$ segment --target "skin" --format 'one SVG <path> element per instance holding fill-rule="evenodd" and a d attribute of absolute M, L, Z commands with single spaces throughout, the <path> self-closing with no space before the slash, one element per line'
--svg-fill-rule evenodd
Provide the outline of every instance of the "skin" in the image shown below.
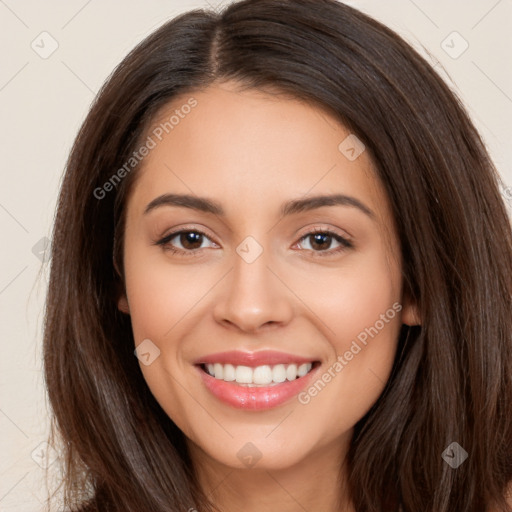
<path fill-rule="evenodd" d="M 193 95 L 198 105 L 145 157 L 127 203 L 124 255 L 126 294 L 119 299 L 119 309 L 130 315 L 136 345 L 149 338 L 161 353 L 150 365 L 140 365 L 148 386 L 167 414 L 187 436 L 189 448 L 203 488 L 219 509 L 226 511 L 354 511 L 341 485 L 345 477 L 343 461 L 356 423 L 380 397 L 391 370 L 401 324 L 418 324 L 417 310 L 402 294 L 400 253 L 388 199 L 377 179 L 368 150 L 351 162 L 337 147 L 351 133 L 332 116 L 316 106 L 284 96 L 253 90 L 241 91 L 234 82 L 226 82 L 177 98 L 162 111 L 154 123 L 167 118 Z M 277 408 L 261 411 L 238 410 L 220 401 L 205 388 L 192 362 L 203 355 L 230 350 L 278 350 L 321 361 L 320 377 L 366 328 L 374 325 L 396 302 L 403 307 L 308 404 L 301 404 L 295 397 Z M 341 193 L 357 199 L 373 212 L 372 217 L 351 205 L 326 206 L 281 218 L 279 210 L 283 202 L 315 195 Z M 190 194 L 217 200 L 226 212 L 223 216 L 165 204 L 144 213 L 149 202 L 166 193 Z M 192 244 L 178 235 L 167 244 L 196 255 L 175 254 L 154 242 L 179 229 L 202 230 L 207 236 Z M 235 250 L 250 235 L 262 246 L 263 253 L 249 265 Z M 314 227 L 349 239 L 353 246 L 334 253 L 342 245 L 332 237 L 318 245 L 310 234 Z M 236 454 L 249 441 L 261 454 L 261 459 L 250 469 Z"/>

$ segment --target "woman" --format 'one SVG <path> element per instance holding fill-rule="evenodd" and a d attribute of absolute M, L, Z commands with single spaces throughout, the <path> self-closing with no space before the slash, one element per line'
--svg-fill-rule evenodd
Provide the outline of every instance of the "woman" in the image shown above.
<path fill-rule="evenodd" d="M 331 0 L 246 0 L 232 4 L 221 13 L 195 10 L 165 24 L 130 53 L 106 82 L 81 129 L 69 159 L 57 209 L 45 332 L 45 373 L 57 434 L 63 440 L 65 506 L 72 511 L 280 510 L 445 512 L 508 511 L 506 488 L 512 479 L 512 236 L 496 173 L 480 138 L 458 100 L 427 63 L 394 32 L 352 8 Z"/>

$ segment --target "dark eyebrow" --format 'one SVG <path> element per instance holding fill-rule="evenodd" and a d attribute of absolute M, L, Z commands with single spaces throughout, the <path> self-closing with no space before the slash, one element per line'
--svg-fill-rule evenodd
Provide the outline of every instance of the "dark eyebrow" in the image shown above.
<path fill-rule="evenodd" d="M 144 212 L 146 214 L 155 209 L 162 206 L 178 206 L 210 213 L 221 216 L 224 216 L 224 210 L 220 204 L 213 200 L 196 196 L 185 194 L 164 194 L 152 200 L 147 206 Z"/>
<path fill-rule="evenodd" d="M 326 206 L 335 206 L 337 205 L 354 207 L 360 210 L 372 219 L 375 217 L 374 213 L 370 208 L 354 197 L 341 194 L 335 194 L 331 195 L 325 195 L 313 196 L 303 199 L 291 200 L 284 204 L 281 209 L 281 216 L 285 216 Z"/>
<path fill-rule="evenodd" d="M 293 200 L 284 203 L 280 212 L 282 217 L 298 213 L 315 209 L 326 206 L 335 206 L 337 205 L 355 207 L 373 219 L 375 215 L 371 209 L 354 197 L 341 194 L 334 194 L 332 195 L 322 195 Z M 220 216 L 224 216 L 225 212 L 219 203 L 211 199 L 185 194 L 164 194 L 152 200 L 147 206 L 144 212 L 146 214 L 155 209 L 162 206 L 177 206 L 214 214 Z"/>

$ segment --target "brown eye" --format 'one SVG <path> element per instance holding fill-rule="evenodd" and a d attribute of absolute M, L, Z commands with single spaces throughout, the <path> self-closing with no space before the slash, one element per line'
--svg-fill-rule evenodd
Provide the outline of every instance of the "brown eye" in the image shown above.
<path fill-rule="evenodd" d="M 192 250 L 200 248 L 202 244 L 203 235 L 201 233 L 189 231 L 190 232 L 183 232 L 178 235 L 180 243 L 181 243 L 184 249 Z"/>
<path fill-rule="evenodd" d="M 310 242 L 313 249 L 328 249 L 333 239 L 332 235 L 316 233 L 317 234 L 309 235 Z"/>
<path fill-rule="evenodd" d="M 196 254 L 201 249 L 204 242 L 209 239 L 205 233 L 197 230 L 182 230 L 170 234 L 155 243 L 162 246 L 166 250 L 176 253 L 190 256 Z"/>
<path fill-rule="evenodd" d="M 326 230 L 314 230 L 314 231 L 303 236 L 300 241 L 308 241 L 310 247 L 305 249 L 311 251 L 317 256 L 324 256 L 332 255 L 353 247 L 353 244 L 345 238 L 333 232 Z M 339 244 L 339 247 L 331 249 L 333 242 Z"/>

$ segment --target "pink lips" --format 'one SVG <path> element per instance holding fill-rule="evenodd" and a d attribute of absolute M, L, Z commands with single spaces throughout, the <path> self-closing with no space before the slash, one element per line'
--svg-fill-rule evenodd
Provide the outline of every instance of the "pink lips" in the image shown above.
<path fill-rule="evenodd" d="M 313 362 L 314 359 L 301 357 L 281 352 L 271 351 L 249 352 L 231 351 L 208 355 L 199 359 L 195 362 L 197 370 L 206 387 L 212 394 L 223 402 L 236 408 L 248 410 L 263 410 L 279 406 L 295 396 L 310 383 L 319 368 L 314 366 L 307 375 L 294 380 L 263 387 L 248 387 L 232 382 L 228 382 L 214 378 L 202 369 L 203 364 L 231 364 L 235 366 L 242 365 L 253 367 L 265 365 L 288 364 L 300 364 Z"/>

